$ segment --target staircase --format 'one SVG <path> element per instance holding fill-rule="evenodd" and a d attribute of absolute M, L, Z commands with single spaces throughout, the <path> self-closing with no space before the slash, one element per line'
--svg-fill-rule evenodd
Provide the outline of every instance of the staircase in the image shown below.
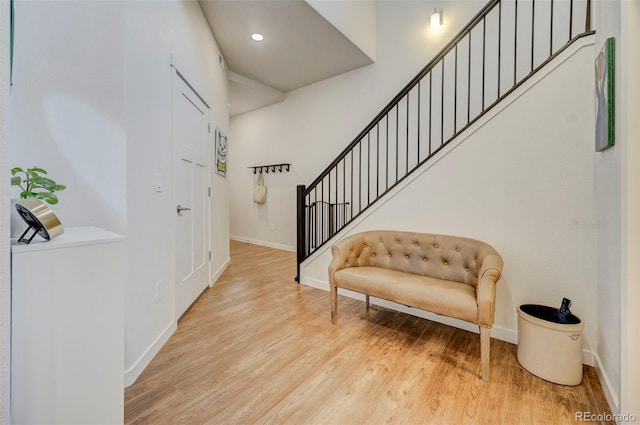
<path fill-rule="evenodd" d="M 378 201 L 460 135 L 579 38 L 592 34 L 590 23 L 590 0 L 492 0 L 407 84 L 308 187 L 300 184 L 297 188 L 297 281 L 300 277 L 300 264 Z"/>

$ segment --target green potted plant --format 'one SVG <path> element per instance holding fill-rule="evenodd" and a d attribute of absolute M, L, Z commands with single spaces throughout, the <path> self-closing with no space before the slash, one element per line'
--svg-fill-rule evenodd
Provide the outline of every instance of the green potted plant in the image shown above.
<path fill-rule="evenodd" d="M 48 174 L 45 169 L 35 166 L 25 170 L 19 167 L 12 168 L 11 186 L 16 186 L 21 190 L 20 195 L 20 199 L 37 198 L 51 205 L 57 204 L 59 200 L 55 193 L 66 189 L 65 185 L 59 184 L 49 177 L 44 176 Z M 15 205 L 19 199 L 12 199 L 11 216 L 11 238 L 17 238 L 26 230 L 27 226 L 17 212 Z"/>
<path fill-rule="evenodd" d="M 66 186 L 57 183 L 49 177 L 43 177 L 48 173 L 45 169 L 35 166 L 24 170 L 19 167 L 12 168 L 11 172 L 12 176 L 11 181 L 11 186 L 17 186 L 21 189 L 20 198 L 22 199 L 35 198 L 40 199 L 52 205 L 56 205 L 59 201 L 54 192 L 65 190 Z"/>

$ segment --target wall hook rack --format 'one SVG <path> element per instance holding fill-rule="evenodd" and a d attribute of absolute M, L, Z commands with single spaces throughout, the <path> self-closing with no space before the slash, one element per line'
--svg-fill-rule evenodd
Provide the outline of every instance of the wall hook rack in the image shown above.
<path fill-rule="evenodd" d="M 289 163 L 282 163 L 278 164 L 271 164 L 267 165 L 251 166 L 247 168 L 253 169 L 253 173 L 255 174 L 258 172 L 263 173 L 261 172 L 269 173 L 269 171 L 274 172 L 289 172 L 291 164 Z"/>

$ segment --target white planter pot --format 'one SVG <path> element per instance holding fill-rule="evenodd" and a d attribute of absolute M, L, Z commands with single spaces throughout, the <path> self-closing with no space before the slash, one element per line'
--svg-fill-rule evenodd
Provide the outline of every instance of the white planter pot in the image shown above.
<path fill-rule="evenodd" d="M 519 306 L 518 311 L 518 336 L 517 359 L 524 369 L 541 378 L 557 384 L 573 386 L 578 385 L 582 382 L 583 375 L 582 352 L 582 335 L 584 324 L 581 320 L 575 324 L 562 324 L 539 318 L 527 313 Z"/>

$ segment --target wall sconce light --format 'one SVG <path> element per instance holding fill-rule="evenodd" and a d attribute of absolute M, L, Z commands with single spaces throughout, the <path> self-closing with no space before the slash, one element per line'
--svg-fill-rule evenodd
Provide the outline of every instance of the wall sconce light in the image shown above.
<path fill-rule="evenodd" d="M 442 12 L 437 10 L 438 9 L 434 9 L 434 11 L 431 16 L 431 21 L 430 19 L 431 27 L 432 29 L 436 29 L 440 27 L 442 24 Z"/>

